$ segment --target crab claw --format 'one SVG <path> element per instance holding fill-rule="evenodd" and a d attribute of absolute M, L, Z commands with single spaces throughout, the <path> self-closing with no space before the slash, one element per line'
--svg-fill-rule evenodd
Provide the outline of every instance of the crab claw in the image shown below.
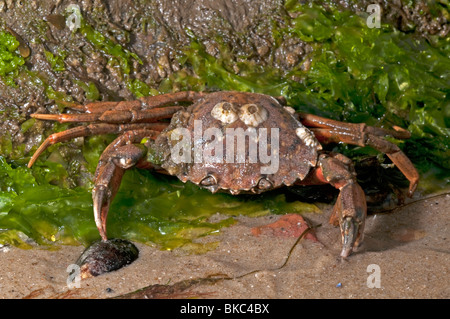
<path fill-rule="evenodd" d="M 94 216 L 95 222 L 101 237 L 103 241 L 107 241 L 106 229 L 106 225 L 107 217 L 109 209 L 110 197 L 111 192 L 103 185 L 96 185 L 92 191 L 93 201 L 93 206 Z"/>
<path fill-rule="evenodd" d="M 341 257 L 344 258 L 348 257 L 352 252 L 358 248 L 363 238 L 363 234 L 364 222 L 358 221 L 354 217 L 348 216 L 341 221 L 340 226 L 342 238 L 342 243 L 343 247 L 341 253 Z"/>
<path fill-rule="evenodd" d="M 95 222 L 103 241 L 107 241 L 106 226 L 107 217 L 110 205 L 120 186 L 123 175 L 126 170 L 132 167 L 144 156 L 146 151 L 144 146 L 132 144 L 117 146 L 113 143 L 112 150 L 107 150 L 103 153 L 98 165 L 92 193 L 93 199 L 93 209 Z"/>
<path fill-rule="evenodd" d="M 346 258 L 359 247 L 363 240 L 363 235 L 365 222 L 367 211 L 367 205 L 364 192 L 356 180 L 356 174 L 349 159 L 340 154 L 333 154 L 332 157 L 325 154 L 319 158 L 320 169 L 317 176 L 323 180 L 328 182 L 340 191 L 337 199 L 330 217 L 330 223 L 336 226 L 340 226 L 343 247 L 341 253 L 341 258 Z"/>
<path fill-rule="evenodd" d="M 109 160 L 105 163 L 99 162 L 98 173 L 94 183 L 94 187 L 92 192 L 93 200 L 93 209 L 95 222 L 101 237 L 105 241 L 107 240 L 106 229 L 106 224 L 109 208 L 112 201 L 119 188 L 122 177 L 124 173 L 124 169 L 116 164 L 114 160 Z"/>
<path fill-rule="evenodd" d="M 363 237 L 367 208 L 363 190 L 361 188 L 358 184 L 351 182 L 342 187 L 336 203 L 335 208 L 339 222 L 342 240 L 342 245 L 341 257 L 344 258 L 348 257 L 352 252 L 356 251 L 363 241 Z"/>

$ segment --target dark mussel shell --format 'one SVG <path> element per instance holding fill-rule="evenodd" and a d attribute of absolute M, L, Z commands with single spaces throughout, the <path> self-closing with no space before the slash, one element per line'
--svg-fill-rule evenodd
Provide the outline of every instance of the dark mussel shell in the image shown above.
<path fill-rule="evenodd" d="M 87 278 L 100 275 L 106 273 L 119 269 L 131 263 L 139 257 L 139 250 L 134 244 L 129 241 L 121 239 L 110 239 L 106 241 L 101 240 L 93 243 L 93 244 L 84 250 L 84 251 L 78 259 L 76 263 L 80 268 L 80 272 L 81 278 Z"/>

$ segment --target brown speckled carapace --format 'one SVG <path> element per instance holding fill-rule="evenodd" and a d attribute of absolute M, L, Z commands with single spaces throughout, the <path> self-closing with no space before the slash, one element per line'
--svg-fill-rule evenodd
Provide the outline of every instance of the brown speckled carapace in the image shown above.
<path fill-rule="evenodd" d="M 290 186 L 299 180 L 303 180 L 312 167 L 316 167 L 318 150 L 322 148 L 311 132 L 310 135 L 316 142 L 308 145 L 306 141 L 297 135 L 296 130 L 300 128 L 307 130 L 291 113 L 282 106 L 278 100 L 270 96 L 260 94 L 236 92 L 217 92 L 210 94 L 196 103 L 177 113 L 169 126 L 157 138 L 155 142 L 155 152 L 165 154 L 161 167 L 184 182 L 189 181 L 213 191 L 225 191 L 235 194 L 246 192 L 259 193 L 283 186 Z M 191 133 L 191 146 L 203 151 L 211 140 L 202 138 L 205 129 L 214 127 L 219 129 L 223 138 L 223 154 L 221 163 L 207 163 L 194 160 L 195 150 L 192 149 L 190 160 L 182 163 L 175 163 L 170 156 L 173 143 L 171 135 L 174 129 L 185 128 Z M 238 137 L 227 135 L 227 132 L 240 132 L 246 133 L 250 129 L 255 129 L 255 137 L 263 129 L 268 133 L 265 141 L 268 145 L 267 150 L 273 158 L 277 156 L 278 166 L 276 172 L 269 174 L 261 174 L 262 168 L 273 163 L 264 163 L 260 160 L 251 164 L 249 150 L 249 136 L 245 137 L 246 152 L 243 163 L 239 163 L 235 156 L 230 160 L 225 157 L 229 147 L 234 147 L 234 156 L 237 152 Z M 241 118 L 247 114 L 240 110 L 252 111 L 252 105 L 263 110 L 267 117 L 259 117 L 262 121 L 249 121 L 252 125 L 246 124 Z M 227 113 L 223 122 L 220 118 L 212 116 L 213 109 L 218 105 L 222 105 L 225 100 L 228 107 L 234 111 L 234 121 L 226 120 L 231 117 Z M 271 132 L 276 128 L 279 134 L 275 144 L 271 145 Z M 201 123 L 202 129 L 201 136 L 195 137 L 195 123 Z M 262 141 L 255 142 L 257 152 L 266 150 L 260 145 Z"/>

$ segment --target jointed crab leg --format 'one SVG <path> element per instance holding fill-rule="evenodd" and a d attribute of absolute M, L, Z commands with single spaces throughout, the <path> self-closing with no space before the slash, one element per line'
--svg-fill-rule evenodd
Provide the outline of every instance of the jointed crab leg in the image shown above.
<path fill-rule="evenodd" d="M 69 102 L 60 102 L 72 109 L 85 112 L 81 114 L 31 114 L 32 117 L 37 119 L 59 121 L 60 123 L 71 122 L 96 122 L 94 121 L 109 123 L 136 123 L 153 122 L 160 119 L 169 118 L 175 113 L 183 107 L 177 106 L 167 106 L 167 104 L 172 104 L 176 102 L 192 102 L 208 94 L 207 93 L 190 91 L 180 91 L 182 92 L 170 93 L 156 96 L 144 97 L 133 101 L 107 102 L 96 102 L 90 103 L 84 106 Z"/>
<path fill-rule="evenodd" d="M 118 190 L 125 170 L 134 166 L 146 155 L 146 148 L 142 145 L 132 143 L 138 143 L 145 137 L 155 139 L 160 132 L 145 129 L 133 131 L 128 131 L 112 142 L 105 150 L 100 158 L 95 175 L 94 187 L 92 192 L 94 216 L 96 225 L 103 240 L 107 240 L 106 227 L 107 216 L 110 204 Z"/>
<path fill-rule="evenodd" d="M 307 125 L 321 143 L 340 142 L 361 146 L 370 146 L 377 150 L 386 154 L 405 176 L 409 180 L 410 184 L 408 195 L 412 196 L 417 186 L 419 179 L 419 175 L 415 167 L 409 159 L 400 149 L 397 145 L 384 139 L 385 136 L 391 136 L 400 139 L 405 139 L 410 137 L 410 133 L 398 127 L 394 127 L 395 131 L 369 126 L 363 123 L 353 124 L 355 123 L 346 123 L 332 120 L 309 114 L 299 113 L 298 114 L 303 124 Z"/>
<path fill-rule="evenodd" d="M 393 126 L 394 130 L 388 130 L 383 128 L 368 126 L 364 123 L 350 123 L 333 120 L 315 115 L 311 114 L 298 112 L 296 114 L 304 125 L 311 127 L 323 128 L 332 129 L 339 131 L 358 131 L 376 135 L 379 136 L 391 136 L 400 139 L 405 139 L 410 138 L 410 132 L 404 129 L 397 126 Z"/>
<path fill-rule="evenodd" d="M 118 134 L 130 130 L 142 129 L 145 128 L 157 131 L 162 131 L 168 125 L 165 123 L 156 123 L 134 124 L 125 124 L 121 125 L 102 123 L 92 124 L 85 126 L 81 126 L 69 129 L 68 130 L 50 135 L 39 147 L 33 155 L 28 163 L 28 167 L 31 167 L 36 161 L 39 156 L 50 146 L 57 143 L 67 141 L 79 137 L 83 137 L 104 134 Z"/>
<path fill-rule="evenodd" d="M 209 94 L 205 92 L 185 91 L 179 91 L 181 92 L 169 93 L 155 96 L 143 97 L 139 99 L 147 108 L 162 107 L 162 106 L 176 102 L 193 102 L 198 100 L 203 97 Z"/>
<path fill-rule="evenodd" d="M 171 118 L 173 114 L 180 110 L 183 107 L 177 106 L 171 106 L 169 107 L 155 108 L 148 110 L 109 110 L 102 113 L 65 114 L 31 114 L 31 117 L 43 120 L 50 120 L 57 121 L 61 123 L 72 122 L 92 122 L 117 123 L 146 123 L 155 121 L 166 118 Z"/>
<path fill-rule="evenodd" d="M 85 105 L 79 104 L 73 102 L 59 101 L 59 103 L 73 110 L 89 113 L 102 113 L 109 110 L 114 109 L 119 103 L 123 103 L 127 101 L 118 102 L 110 101 L 101 101 L 89 103 Z"/>
<path fill-rule="evenodd" d="M 82 105 L 71 102 L 60 101 L 60 103 L 71 109 L 88 113 L 102 113 L 111 110 L 146 110 L 158 107 L 162 107 L 175 102 L 192 102 L 208 94 L 204 92 L 182 91 L 181 92 L 171 93 L 155 96 L 143 97 L 133 101 L 121 101 L 117 102 L 111 101 L 102 101 L 89 103 L 85 105 Z"/>
<path fill-rule="evenodd" d="M 365 195 L 362 189 L 358 184 L 356 180 L 356 175 L 351 160 L 341 154 L 320 154 L 318 167 L 313 170 L 309 177 L 299 183 L 304 185 L 321 184 L 327 183 L 340 190 L 339 194 L 330 219 L 330 223 L 340 226 L 343 246 L 341 253 L 341 257 L 347 257 L 362 243 L 367 209 Z"/>

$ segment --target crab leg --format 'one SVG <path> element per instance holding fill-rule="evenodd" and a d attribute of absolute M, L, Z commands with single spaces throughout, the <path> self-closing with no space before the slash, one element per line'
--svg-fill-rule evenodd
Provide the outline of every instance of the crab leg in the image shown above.
<path fill-rule="evenodd" d="M 72 102 L 60 102 L 69 108 L 84 112 L 81 114 L 31 114 L 31 117 L 43 120 L 50 120 L 57 121 L 61 123 L 72 122 L 94 122 L 96 121 L 108 123 L 135 123 L 152 122 L 160 119 L 169 118 L 175 113 L 183 107 L 179 106 L 167 106 L 167 104 L 178 102 L 192 102 L 206 95 L 208 93 L 189 91 L 180 91 L 182 92 L 171 93 L 155 96 L 143 97 L 137 100 L 131 101 L 109 102 L 111 101 L 95 102 L 84 105 L 80 105 Z"/>
<path fill-rule="evenodd" d="M 113 124 L 99 123 L 97 124 L 92 124 L 85 126 L 81 126 L 69 129 L 62 132 L 55 133 L 47 137 L 47 138 L 39 147 L 33 155 L 28 163 L 28 167 L 31 167 L 36 161 L 39 156 L 50 146 L 57 143 L 67 141 L 79 137 L 83 137 L 104 134 L 118 134 L 128 130 L 133 130 L 146 128 L 157 131 L 161 131 L 169 124 L 163 123 L 156 123 L 134 124 L 125 124 L 121 125 Z"/>
<path fill-rule="evenodd" d="M 139 143 L 145 137 L 154 139 L 158 136 L 159 132 L 145 129 L 126 132 L 111 143 L 105 150 L 100 158 L 95 175 L 94 186 L 92 194 L 93 198 L 93 206 L 95 223 L 103 240 L 107 240 L 106 229 L 106 225 L 107 217 L 110 205 L 119 188 L 124 172 L 137 164 L 145 158 L 146 150 L 145 146 L 132 143 Z"/>
<path fill-rule="evenodd" d="M 78 104 L 74 102 L 58 101 L 60 102 L 57 102 L 73 110 L 89 113 L 102 113 L 109 110 L 113 109 L 120 103 L 127 103 L 127 101 L 118 102 L 110 101 L 102 101 L 89 103 L 85 105 L 79 104 Z"/>
<path fill-rule="evenodd" d="M 65 114 L 31 114 L 31 117 L 42 120 L 50 120 L 57 121 L 61 123 L 74 122 L 92 122 L 117 123 L 148 123 L 167 118 L 171 118 L 173 114 L 183 108 L 180 106 L 169 106 L 171 107 L 155 108 L 148 110 L 109 110 L 102 113 Z"/>
<path fill-rule="evenodd" d="M 154 96 L 142 97 L 137 100 L 131 101 L 118 101 L 120 102 L 108 101 L 93 102 L 85 105 L 81 105 L 76 103 L 63 101 L 58 102 L 69 108 L 75 110 L 88 113 L 102 113 L 111 110 L 145 110 L 158 107 L 162 107 L 175 102 L 192 102 L 206 95 L 208 93 L 189 91 L 180 91 L 182 92 L 171 93 Z"/>
<path fill-rule="evenodd" d="M 419 179 L 419 175 L 415 167 L 409 159 L 400 149 L 397 145 L 384 139 L 385 136 L 391 136 L 400 139 L 406 139 L 410 137 L 410 133 L 403 129 L 395 126 L 394 130 L 390 130 L 369 126 L 363 123 L 346 123 L 332 120 L 309 114 L 298 113 L 300 119 L 303 124 L 308 126 L 321 143 L 335 143 L 342 142 L 363 147 L 370 146 L 377 150 L 386 154 L 410 182 L 408 196 L 412 196 L 417 186 Z"/>
<path fill-rule="evenodd" d="M 305 126 L 312 127 L 333 129 L 343 131 L 358 131 L 376 135 L 379 136 L 391 136 L 400 139 L 405 139 L 410 138 L 410 133 L 406 130 L 397 126 L 393 126 L 394 130 L 388 130 L 383 128 L 368 126 L 363 123 L 348 123 L 329 119 L 318 116 L 312 114 L 302 113 L 296 113 L 299 117 L 301 121 Z"/>
<path fill-rule="evenodd" d="M 161 107 L 168 104 L 176 102 L 193 102 L 205 96 L 209 93 L 204 92 L 186 91 L 179 91 L 181 92 L 169 93 L 160 95 L 144 97 L 140 98 L 140 101 L 148 108 Z"/>
<path fill-rule="evenodd" d="M 351 160 L 341 154 L 321 154 L 319 158 L 319 163 L 318 167 L 314 169 L 308 178 L 299 183 L 304 185 L 321 184 L 329 184 L 340 190 L 340 192 L 330 218 L 330 223 L 340 226 L 342 239 L 342 246 L 341 257 L 347 257 L 355 250 L 359 247 L 363 240 L 364 227 L 367 211 L 367 207 L 364 193 L 362 189 L 356 181 L 356 175 Z"/>

